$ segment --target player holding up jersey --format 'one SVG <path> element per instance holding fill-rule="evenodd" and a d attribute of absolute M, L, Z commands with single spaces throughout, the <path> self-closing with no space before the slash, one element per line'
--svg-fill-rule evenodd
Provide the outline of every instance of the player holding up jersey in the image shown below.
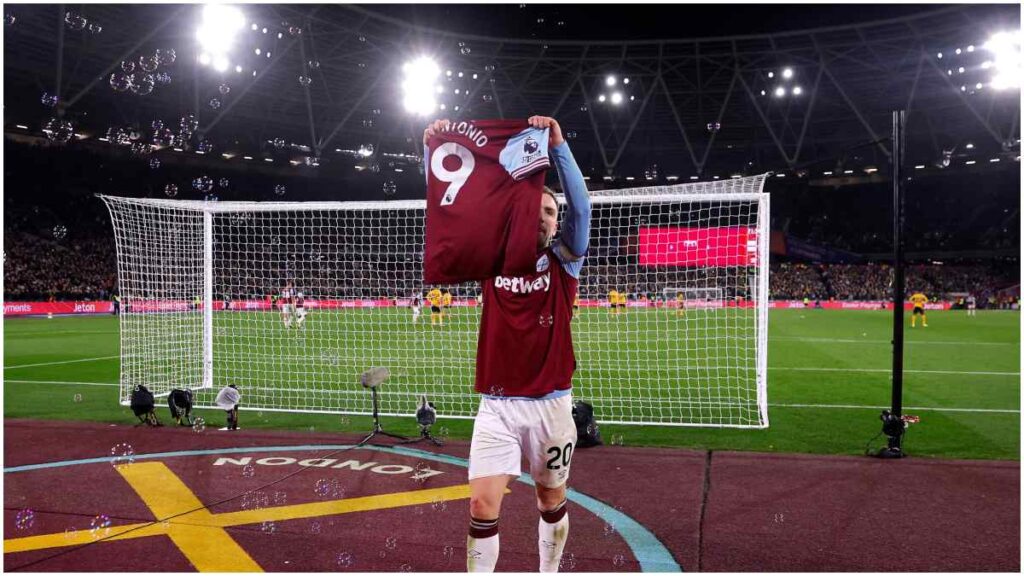
<path fill-rule="evenodd" d="M 427 293 L 427 299 L 431 306 L 431 324 L 432 326 L 436 325 L 439 320 L 442 326 L 443 324 L 443 316 L 441 308 L 442 296 L 441 291 L 435 287 Z"/>
<path fill-rule="evenodd" d="M 515 279 L 501 276 L 481 281 L 487 306 L 483 306 L 478 342 L 475 390 L 483 395 L 475 422 L 470 455 L 470 527 L 467 542 L 467 567 L 470 572 L 494 572 L 499 553 L 499 515 L 503 494 L 510 480 L 519 476 L 524 455 L 535 483 L 539 512 L 538 533 L 539 569 L 543 572 L 557 571 L 569 529 L 566 502 L 566 485 L 576 440 L 576 430 L 572 415 L 571 382 L 576 365 L 570 329 L 572 309 L 589 237 L 591 206 L 583 178 L 555 119 L 535 116 L 527 120 L 534 129 L 549 129 L 549 151 L 565 193 L 566 213 L 561 236 L 552 242 L 558 226 L 559 206 L 553 192 L 545 188 L 541 203 L 537 233 L 535 272 Z M 424 144 L 448 122 L 440 119 L 424 130 Z"/>
<path fill-rule="evenodd" d="M 921 316 L 923 328 L 928 326 L 925 311 L 925 305 L 928 301 L 928 299 L 923 293 L 917 292 L 912 295 L 909 299 L 913 306 L 911 318 L 912 328 L 916 327 L 916 320 L 917 316 Z"/>
<path fill-rule="evenodd" d="M 287 281 L 285 286 L 282 290 L 278 300 L 281 310 L 282 320 L 286 328 L 291 328 L 294 317 L 294 289 L 291 281 Z"/>

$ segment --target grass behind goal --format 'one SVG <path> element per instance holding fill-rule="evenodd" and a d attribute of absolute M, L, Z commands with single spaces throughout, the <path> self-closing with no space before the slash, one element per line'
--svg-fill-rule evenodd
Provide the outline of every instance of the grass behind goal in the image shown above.
<path fill-rule="evenodd" d="M 879 411 L 889 403 L 891 313 L 875 311 L 779 310 L 770 311 L 768 395 L 772 426 L 766 430 L 675 428 L 652 426 L 602 425 L 605 443 L 621 440 L 625 445 L 857 455 L 880 429 Z M 983 310 L 973 319 L 958 311 L 929 312 L 929 328 L 906 329 L 905 413 L 919 415 L 923 421 L 910 427 L 904 446 L 912 456 L 1020 459 L 1020 313 Z M 72 317 L 52 319 L 5 319 L 4 417 L 85 420 L 130 424 L 135 420 L 128 409 L 117 404 L 119 364 L 117 319 L 110 317 Z M 369 417 L 247 411 L 242 413 L 242 427 L 349 432 L 369 432 Z M 286 331 L 277 316 L 269 315 L 260 337 L 279 343 L 297 361 L 324 362 L 338 383 L 368 397 L 355 381 L 362 367 L 348 364 L 343 355 L 335 359 L 309 356 L 295 330 Z M 444 328 L 430 328 L 428 313 L 413 327 L 407 309 L 344 312 L 382 315 L 374 321 L 386 322 L 392 339 L 405 339 L 404 344 L 428 345 L 471 318 L 472 309 L 460 309 Z M 621 355 L 653 373 L 669 369 L 657 362 L 658 342 L 623 332 L 614 344 Z M 577 347 L 594 346 L 593 335 L 606 339 L 618 320 L 605 309 L 586 309 L 587 321 L 573 327 Z M 331 324 L 354 358 L 361 352 L 355 314 Z M 450 438 L 469 439 L 473 422 L 445 418 L 444 400 L 439 400 L 439 427 L 446 428 Z M 384 428 L 398 433 L 416 434 L 411 407 L 408 416 L 384 418 Z M 463 362 L 450 368 L 464 375 L 467 389 L 472 384 L 472 363 Z M 222 411 L 201 411 L 211 425 L 222 426 Z M 166 405 L 157 406 L 162 421 L 168 421 Z M 585 370 L 586 350 L 580 351 L 580 369 Z M 313 311 L 308 328 L 314 328 L 317 311 Z M 584 326 L 594 326 L 593 334 L 582 332 Z M 627 314 L 651 313 L 631 310 Z"/>

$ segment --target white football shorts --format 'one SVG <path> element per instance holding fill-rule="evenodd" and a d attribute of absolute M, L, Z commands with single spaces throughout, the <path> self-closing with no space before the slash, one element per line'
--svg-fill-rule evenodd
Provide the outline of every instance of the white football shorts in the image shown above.
<path fill-rule="evenodd" d="M 536 483 L 548 488 L 557 488 L 567 481 L 577 438 L 576 426 L 572 416 L 572 402 L 571 393 L 560 397 L 542 400 L 482 398 L 474 424 L 469 463 L 469 479 L 507 474 L 518 477 L 521 473 L 521 464 L 524 454 L 529 464 L 530 474 Z"/>

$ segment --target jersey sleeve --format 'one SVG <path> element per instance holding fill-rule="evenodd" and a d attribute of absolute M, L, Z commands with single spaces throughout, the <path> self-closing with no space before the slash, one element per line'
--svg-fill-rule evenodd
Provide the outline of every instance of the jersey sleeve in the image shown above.
<path fill-rule="evenodd" d="M 513 179 L 517 181 L 521 180 L 540 170 L 548 168 L 550 164 L 548 153 L 549 129 L 528 128 L 509 139 L 499 155 L 499 162 Z"/>

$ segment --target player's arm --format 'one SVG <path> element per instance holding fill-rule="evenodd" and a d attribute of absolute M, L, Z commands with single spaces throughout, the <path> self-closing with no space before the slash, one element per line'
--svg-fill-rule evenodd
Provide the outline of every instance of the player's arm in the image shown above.
<path fill-rule="evenodd" d="M 562 225 L 561 243 L 570 253 L 562 256 L 569 256 L 568 260 L 573 261 L 582 258 L 588 248 L 591 217 L 591 203 L 583 176 L 567 143 L 564 139 L 559 124 L 552 118 L 535 116 L 527 120 L 534 128 L 550 128 L 550 139 L 549 154 L 556 168 L 566 198 L 566 214 Z"/>

